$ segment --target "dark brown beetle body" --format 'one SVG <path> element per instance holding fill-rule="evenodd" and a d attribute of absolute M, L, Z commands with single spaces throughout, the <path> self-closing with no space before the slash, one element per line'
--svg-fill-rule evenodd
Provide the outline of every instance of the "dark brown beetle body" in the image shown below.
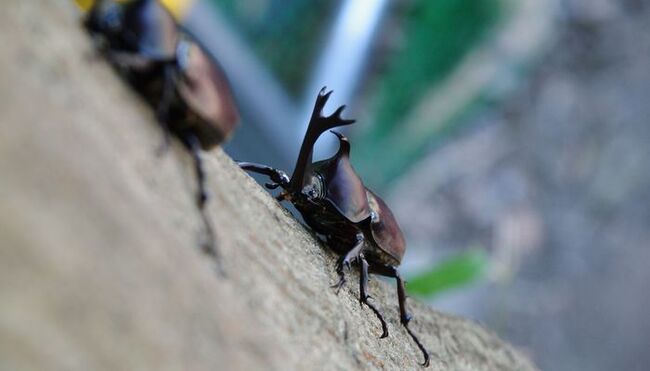
<path fill-rule="evenodd" d="M 200 149 L 209 149 L 219 144 L 231 134 L 239 119 L 237 110 L 224 74 L 200 46 L 179 30 L 171 14 L 156 0 L 135 0 L 123 2 L 112 0 L 96 0 L 84 20 L 84 25 L 93 38 L 98 48 L 147 102 L 154 107 L 158 121 L 165 130 L 165 148 L 169 142 L 168 132 L 176 135 L 192 153 L 198 180 L 197 204 L 201 210 L 209 236 L 203 248 L 210 253 L 214 253 L 212 231 L 203 210 L 207 197 L 204 185 L 204 176 L 200 154 Z"/>
<path fill-rule="evenodd" d="M 380 320 L 383 332 L 381 338 L 388 335 L 387 325 L 378 309 L 368 301 L 367 286 L 368 274 L 372 273 L 395 278 L 397 282 L 400 316 L 400 321 L 424 355 L 424 367 L 429 365 L 429 354 L 409 327 L 410 316 L 407 312 L 404 285 L 396 267 L 400 265 L 406 247 L 403 235 L 392 213 L 382 199 L 366 188 L 349 161 L 350 145 L 346 137 L 336 132 L 340 144 L 338 152 L 329 159 L 312 163 L 313 147 L 319 136 L 334 127 L 352 124 L 355 120 L 346 120 L 339 117 L 345 106 L 341 106 L 330 116 L 324 117 L 321 112 L 331 92 L 326 93 L 324 88 L 318 96 L 293 174 L 290 179 L 284 172 L 262 165 L 240 162 L 240 166 L 246 170 L 268 175 L 273 183 L 266 183 L 269 189 L 281 187 L 285 190 L 278 196 L 278 200 L 290 200 L 311 228 L 326 239 L 328 246 L 341 256 L 337 268 L 340 279 L 335 287 L 339 290 L 345 282 L 345 268 L 353 264 L 360 266 L 360 302 L 368 306 Z"/>

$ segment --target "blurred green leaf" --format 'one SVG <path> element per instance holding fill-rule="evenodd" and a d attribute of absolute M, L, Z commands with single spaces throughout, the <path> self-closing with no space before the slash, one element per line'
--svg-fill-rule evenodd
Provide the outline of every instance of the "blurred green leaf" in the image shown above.
<path fill-rule="evenodd" d="M 485 250 L 477 248 L 473 248 L 468 250 L 450 258 L 443 262 L 434 266 L 428 270 L 412 276 L 408 279 L 407 290 L 410 294 L 429 297 L 447 290 L 467 285 L 482 278 L 488 264 L 488 258 Z"/>
<path fill-rule="evenodd" d="M 362 121 L 369 123 L 354 133 L 354 165 L 366 184 L 376 189 L 385 189 L 414 163 L 435 146 L 448 140 L 450 135 L 462 129 L 481 98 L 480 88 L 469 101 L 443 116 L 427 117 L 416 124 L 425 129 L 417 130 L 405 126 L 411 117 L 413 110 L 425 103 L 424 99 L 453 73 L 468 54 L 482 43 L 495 30 L 503 16 L 507 15 L 505 0 L 414 0 L 398 3 L 393 10 L 393 16 L 396 20 L 392 49 L 384 56 L 376 60 L 377 79 L 370 82 L 367 115 Z M 390 148 L 390 151 L 378 151 L 378 148 Z"/>
<path fill-rule="evenodd" d="M 324 0 L 258 0 L 254 1 L 228 0 L 210 0 L 219 7 L 251 46 L 255 52 L 268 66 L 294 97 L 300 97 L 316 59 L 320 53 L 321 43 L 338 8 L 338 1 Z"/>
<path fill-rule="evenodd" d="M 467 53 L 481 41 L 499 18 L 502 4 L 499 0 L 417 0 L 408 3 L 401 11 L 402 28 L 404 33 L 400 47 L 388 57 L 385 70 L 376 86 L 374 101 L 375 107 L 373 119 L 374 125 L 368 134 L 371 140 L 392 134 L 412 106 L 418 102 L 424 92 L 437 84 L 448 75 Z"/>

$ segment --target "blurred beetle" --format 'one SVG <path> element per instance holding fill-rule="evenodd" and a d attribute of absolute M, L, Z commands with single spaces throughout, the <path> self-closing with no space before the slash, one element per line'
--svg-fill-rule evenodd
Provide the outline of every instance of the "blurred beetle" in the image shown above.
<path fill-rule="evenodd" d="M 339 139 L 339 150 L 332 158 L 312 163 L 313 147 L 321 134 L 335 127 L 353 124 L 354 120 L 341 119 L 341 114 L 345 106 L 340 106 L 331 116 L 323 116 L 322 111 L 331 93 L 323 88 L 319 93 L 300 151 L 295 168 L 291 177 L 282 171 L 263 165 L 239 161 L 240 168 L 269 176 L 272 182 L 265 185 L 268 189 L 282 188 L 283 192 L 276 198 L 280 201 L 287 200 L 293 203 L 308 225 L 317 233 L 324 236 L 329 247 L 341 256 L 337 264 L 338 282 L 334 287 L 338 290 L 345 284 L 345 269 L 354 264 L 360 266 L 360 302 L 368 306 L 380 320 L 383 332 L 381 338 L 388 336 L 387 325 L 378 309 L 368 301 L 367 286 L 369 273 L 395 278 L 397 282 L 397 289 L 401 322 L 424 356 L 423 366 L 429 366 L 429 353 L 409 327 L 411 316 L 407 313 L 404 283 L 397 270 L 406 249 L 404 237 L 392 213 L 382 199 L 366 188 L 349 162 L 350 143 L 342 134 L 332 131 Z"/>
<path fill-rule="evenodd" d="M 229 137 L 237 124 L 239 117 L 226 77 L 217 65 L 197 43 L 180 30 L 168 10 L 157 0 L 133 0 L 129 1 L 97 0 L 92 4 L 84 21 L 84 25 L 97 47 L 133 87 L 155 110 L 157 119 L 166 133 L 164 147 L 169 146 L 169 132 L 177 136 L 192 154 L 198 181 L 197 204 L 201 212 L 209 238 L 203 245 L 205 252 L 215 254 L 212 229 L 203 210 L 207 199 L 204 183 L 205 179 L 200 154 L 201 149 L 211 149 Z"/>

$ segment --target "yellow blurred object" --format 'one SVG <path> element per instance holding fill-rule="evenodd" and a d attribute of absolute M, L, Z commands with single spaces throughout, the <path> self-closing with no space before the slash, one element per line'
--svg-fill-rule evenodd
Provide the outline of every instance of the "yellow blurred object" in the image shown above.
<path fill-rule="evenodd" d="M 94 1 L 95 0 L 75 0 L 75 2 L 80 9 L 84 11 L 87 11 L 92 5 Z"/>
<path fill-rule="evenodd" d="M 182 20 L 195 0 L 160 0 L 162 4 L 166 7 L 177 21 Z M 75 2 L 81 10 L 86 11 L 91 8 L 95 1 L 96 0 L 75 0 Z M 124 2 L 131 1 L 133 0 L 115 0 L 118 2 Z"/>
<path fill-rule="evenodd" d="M 171 13 L 176 20 L 179 21 L 185 18 L 185 16 L 194 2 L 196 0 L 161 0 L 161 2 Z"/>

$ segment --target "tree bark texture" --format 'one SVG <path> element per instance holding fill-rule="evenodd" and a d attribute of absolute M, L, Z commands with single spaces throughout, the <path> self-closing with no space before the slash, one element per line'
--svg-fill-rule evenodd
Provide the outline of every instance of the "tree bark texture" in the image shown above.
<path fill-rule="evenodd" d="M 191 157 L 177 141 L 162 155 L 155 154 L 164 139 L 151 111 L 94 51 L 79 24 L 79 16 L 70 0 L 4 0 L 0 20 L 0 370 L 324 370 L 417 369 L 422 356 L 399 323 L 395 285 L 372 279 L 369 291 L 389 322 L 390 337 L 379 340 L 380 326 L 372 312 L 358 303 L 358 279 L 354 273 L 338 296 L 329 286 L 336 282 L 335 257 L 219 149 L 203 154 L 210 198 L 206 208 L 216 231 L 224 274 L 218 274 L 214 260 L 198 249 L 202 225 L 194 202 L 195 182 Z M 432 354 L 431 370 L 535 370 L 526 357 L 474 322 L 441 313 L 409 299 L 414 316 L 412 327 Z"/>

